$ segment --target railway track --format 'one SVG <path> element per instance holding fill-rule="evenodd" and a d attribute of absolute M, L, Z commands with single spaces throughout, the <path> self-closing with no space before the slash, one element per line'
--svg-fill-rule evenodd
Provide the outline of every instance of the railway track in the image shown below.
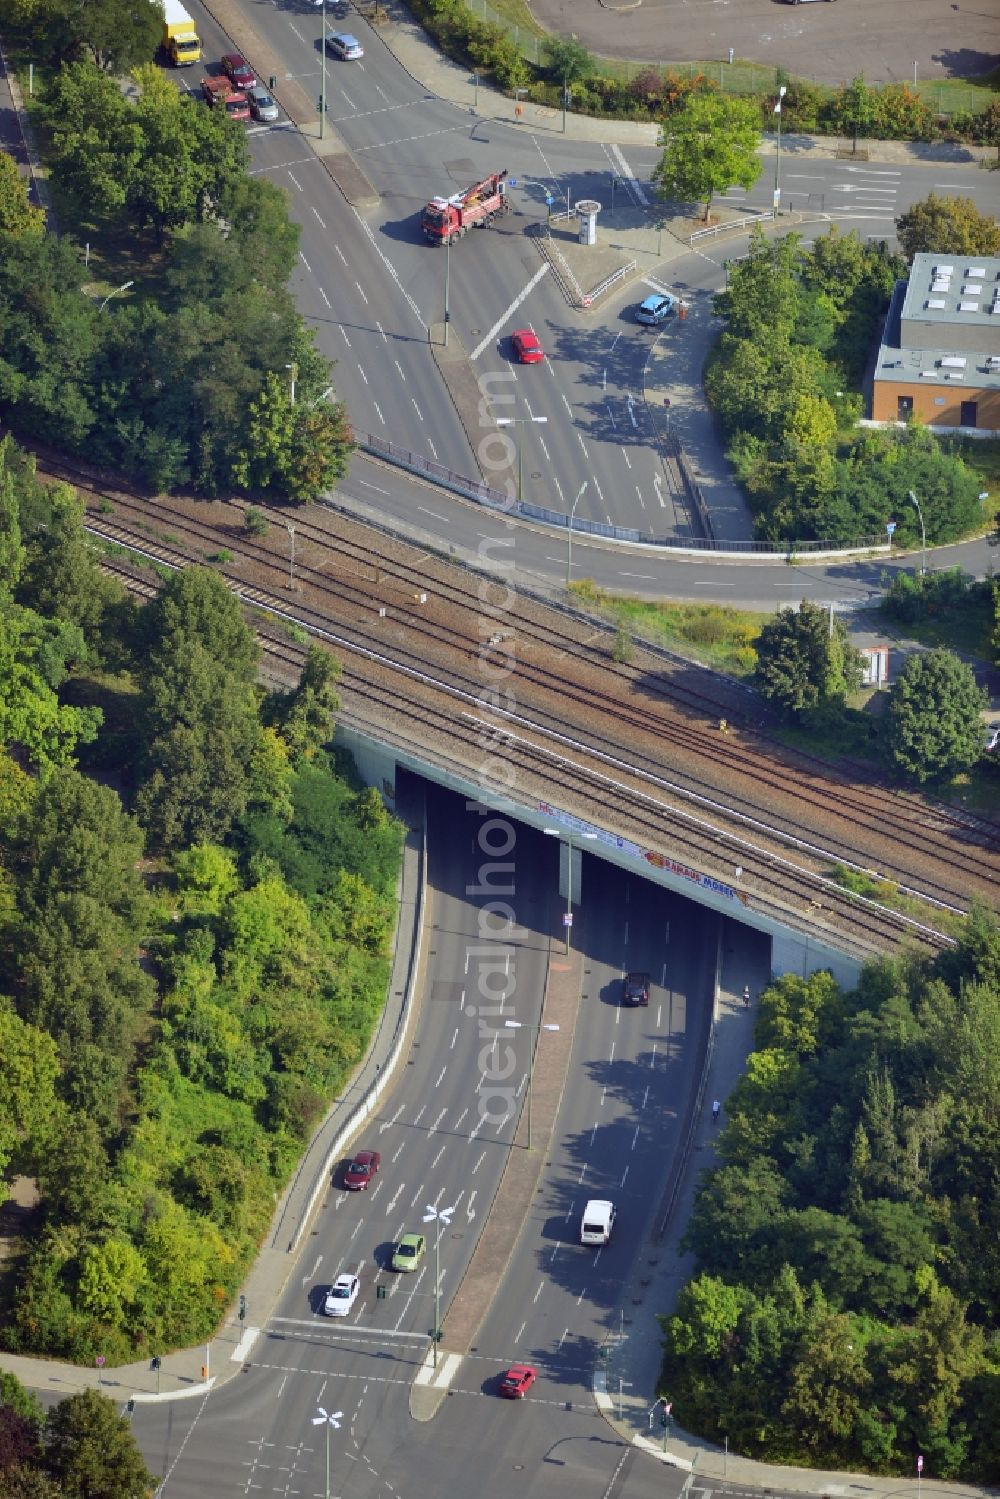
<path fill-rule="evenodd" d="M 936 951 L 950 940 L 933 926 L 849 894 L 807 859 L 793 858 L 765 842 L 728 834 L 702 810 L 679 806 L 667 787 L 645 786 L 628 765 L 602 767 L 589 762 L 587 746 L 566 744 L 564 737 L 526 723 L 513 737 L 522 791 L 543 798 L 556 795 L 567 809 L 592 819 L 595 805 L 602 808 L 609 826 L 642 846 L 664 847 L 729 886 L 735 864 L 742 868 L 739 896 L 743 903 L 782 922 L 794 915 L 797 925 L 822 941 L 835 941 L 862 957 L 907 940 Z M 337 648 L 343 667 L 341 685 L 346 719 L 363 729 L 379 723 L 381 736 L 401 749 L 412 749 L 412 723 L 424 726 L 424 751 L 443 768 L 462 775 L 482 757 L 481 735 L 488 724 L 475 693 L 411 668 L 404 670 L 368 644 L 358 644 L 336 634 L 322 618 L 301 607 L 295 615 L 314 635 Z M 257 621 L 264 655 L 272 661 L 276 681 L 295 680 L 306 649 Z M 148 596 L 158 585 L 138 580 L 134 563 L 107 558 L 105 566 Z M 244 601 L 275 614 L 288 614 L 287 603 L 258 589 L 240 590 Z M 180 552 L 146 548 L 149 559 L 181 568 L 187 562 Z M 120 526 L 106 528 L 120 545 L 127 539 Z"/>
<path fill-rule="evenodd" d="M 540 622 L 534 605 L 515 616 L 517 655 L 512 687 L 526 717 L 598 754 L 618 760 L 627 755 L 632 768 L 666 786 L 664 762 L 669 758 L 672 793 L 715 808 L 719 792 L 705 796 L 710 767 L 724 784 L 727 816 L 745 829 L 783 838 L 789 846 L 895 882 L 908 892 L 962 910 L 973 892 L 990 901 L 1000 878 L 1000 829 L 986 820 L 962 816 L 876 784 L 855 785 L 818 770 L 820 762 L 793 755 L 777 763 L 745 732 L 719 734 L 719 698 L 691 688 L 670 671 L 653 685 L 642 679 L 642 670 L 601 662 L 602 687 L 559 668 L 560 659 L 594 675 L 594 651 L 579 622 L 550 610 Z M 475 622 L 483 616 L 482 581 L 447 568 L 448 599 L 429 586 L 429 559 L 398 560 L 379 538 L 369 541 L 296 516 L 301 590 L 354 646 L 380 639 L 401 663 L 418 670 L 431 666 L 458 691 L 477 691 L 483 680 L 479 668 L 484 644 Z M 114 494 L 120 544 L 134 546 L 138 525 L 149 542 L 151 511 L 159 529 L 168 526 L 177 566 L 220 552 L 220 540 L 239 546 L 241 561 L 222 568 L 243 597 L 253 603 L 255 591 L 238 577 L 247 560 L 277 586 L 286 562 L 272 546 L 242 534 L 242 515 L 220 535 L 220 525 L 196 521 L 168 501 L 144 502 L 118 489 Z M 319 566 L 303 554 L 303 541 L 321 553 Z M 103 516 L 94 525 L 113 536 L 117 529 Z M 794 813 L 787 809 L 794 783 Z M 636 701 L 639 681 L 645 698 Z"/>

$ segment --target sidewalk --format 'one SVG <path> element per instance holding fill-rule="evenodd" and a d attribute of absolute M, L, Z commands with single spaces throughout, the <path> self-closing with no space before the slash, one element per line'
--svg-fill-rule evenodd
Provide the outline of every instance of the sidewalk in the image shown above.
<path fill-rule="evenodd" d="M 275 1308 L 298 1259 L 298 1251 L 319 1200 L 329 1183 L 331 1166 L 340 1158 L 356 1129 L 388 1084 L 415 1019 L 425 892 L 423 804 L 397 809 L 409 826 L 397 893 L 398 911 L 393 965 L 385 1010 L 366 1057 L 315 1134 L 279 1204 L 261 1250 L 240 1290 L 246 1299 L 246 1320 L 241 1325 L 236 1310 L 239 1292 L 225 1320 L 208 1343 L 162 1355 L 161 1370 L 153 1371 L 149 1358 L 118 1367 L 98 1369 L 55 1360 L 0 1353 L 0 1369 L 11 1372 L 27 1387 L 64 1396 L 93 1386 L 115 1399 L 154 1402 L 202 1395 L 210 1388 L 231 1378 L 252 1361 L 254 1343 Z"/>
<path fill-rule="evenodd" d="M 664 1463 L 696 1476 L 692 1479 L 710 1490 L 721 1482 L 754 1490 L 782 1490 L 825 1497 L 855 1493 L 870 1499 L 896 1499 L 919 1492 L 916 1479 L 790 1467 L 744 1458 L 673 1426 L 664 1434 L 658 1423 L 650 1429 L 650 1410 L 658 1394 L 663 1341 L 658 1316 L 670 1313 L 678 1293 L 693 1271 L 693 1258 L 678 1249 L 691 1214 L 699 1172 L 718 1163 L 713 1146 L 718 1131 L 711 1118 L 712 1099 L 725 1101 L 744 1071 L 752 1047 L 756 1008 L 745 1009 L 740 995 L 746 982 L 756 995 L 769 981 L 770 972 L 730 956 L 722 958 L 714 1045 L 706 1077 L 695 1104 L 697 1118 L 691 1151 L 665 1234 L 647 1244 L 629 1283 L 622 1288 L 621 1333 L 609 1338 L 607 1362 L 595 1371 L 594 1392 L 597 1407 L 618 1435 Z M 920 1499 L 947 1495 L 949 1499 L 986 1499 L 997 1490 L 924 1479 L 919 1488 Z"/>

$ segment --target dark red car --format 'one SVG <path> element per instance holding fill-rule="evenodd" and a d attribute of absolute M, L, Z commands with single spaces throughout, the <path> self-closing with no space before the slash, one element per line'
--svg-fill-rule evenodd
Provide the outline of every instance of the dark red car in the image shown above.
<path fill-rule="evenodd" d="M 343 1185 L 346 1189 L 358 1191 L 367 1189 L 372 1179 L 380 1168 L 380 1153 L 371 1151 L 361 1151 L 356 1154 L 344 1174 Z"/>
<path fill-rule="evenodd" d="M 529 329 L 516 331 L 512 336 L 512 344 L 513 350 L 519 362 L 523 364 L 531 364 L 541 362 L 544 358 L 544 353 L 541 345 L 535 333 Z"/>
<path fill-rule="evenodd" d="M 505 1398 L 516 1399 L 523 1398 L 534 1383 L 537 1377 L 537 1371 L 534 1367 L 525 1365 L 513 1365 L 502 1378 L 498 1393 Z"/>
<path fill-rule="evenodd" d="M 221 62 L 223 70 L 237 88 L 243 91 L 247 91 L 257 86 L 257 80 L 256 76 L 241 54 L 234 53 L 223 56 Z"/>

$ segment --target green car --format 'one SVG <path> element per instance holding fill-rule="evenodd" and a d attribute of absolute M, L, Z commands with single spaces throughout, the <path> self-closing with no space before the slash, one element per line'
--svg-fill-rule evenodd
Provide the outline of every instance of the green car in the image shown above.
<path fill-rule="evenodd" d="M 391 1264 L 393 1270 L 406 1272 L 416 1270 L 421 1262 L 425 1252 L 426 1245 L 424 1236 L 416 1233 L 407 1233 L 400 1240 L 393 1255 Z"/>

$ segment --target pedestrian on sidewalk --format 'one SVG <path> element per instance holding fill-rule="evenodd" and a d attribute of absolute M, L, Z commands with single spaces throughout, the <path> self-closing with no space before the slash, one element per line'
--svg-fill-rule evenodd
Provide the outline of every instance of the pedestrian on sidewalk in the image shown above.
<path fill-rule="evenodd" d="M 717 1099 L 712 1102 L 712 1113 L 713 1123 L 717 1124 L 720 1116 L 721 1108 L 721 1102 Z"/>
<path fill-rule="evenodd" d="M 749 985 L 745 985 L 743 992 L 743 1003 L 745 1008 L 749 1008 L 751 1003 L 751 995 Z"/>

